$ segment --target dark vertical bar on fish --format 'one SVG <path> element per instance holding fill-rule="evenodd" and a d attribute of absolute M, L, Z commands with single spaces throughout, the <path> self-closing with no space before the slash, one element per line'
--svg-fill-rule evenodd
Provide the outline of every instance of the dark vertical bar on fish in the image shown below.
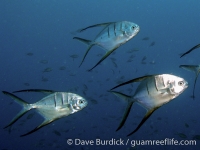
<path fill-rule="evenodd" d="M 114 33 L 116 37 L 116 28 L 115 24 L 117 23 L 114 23 Z"/>
<path fill-rule="evenodd" d="M 54 100 L 55 106 L 56 108 L 56 95 L 55 93 Z"/>
<path fill-rule="evenodd" d="M 108 28 L 108 37 L 110 37 L 109 29 L 109 25 Z"/>
<path fill-rule="evenodd" d="M 157 91 L 158 91 L 158 88 L 156 82 L 156 78 L 154 78 L 154 84 Z"/>
<path fill-rule="evenodd" d="M 64 103 L 64 95 L 63 93 L 61 98 L 62 102 L 62 106 Z"/>

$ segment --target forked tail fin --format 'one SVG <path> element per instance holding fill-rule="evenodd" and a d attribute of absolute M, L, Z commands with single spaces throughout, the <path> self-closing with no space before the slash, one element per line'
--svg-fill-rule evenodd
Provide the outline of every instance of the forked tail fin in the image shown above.
<path fill-rule="evenodd" d="M 9 96 L 15 100 L 15 102 L 16 102 L 22 106 L 22 110 L 13 118 L 9 124 L 4 127 L 5 128 L 6 128 L 12 125 L 13 124 L 21 117 L 31 109 L 32 109 L 31 105 L 20 98 L 11 93 L 4 91 L 2 91 L 4 94 Z"/>

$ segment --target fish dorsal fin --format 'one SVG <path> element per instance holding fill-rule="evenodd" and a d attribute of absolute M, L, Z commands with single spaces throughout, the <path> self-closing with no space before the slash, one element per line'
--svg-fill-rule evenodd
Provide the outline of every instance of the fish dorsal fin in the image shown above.
<path fill-rule="evenodd" d="M 27 89 L 23 90 L 13 91 L 13 93 L 24 92 L 38 92 L 50 94 L 55 92 L 57 91 L 43 89 Z"/>
<path fill-rule="evenodd" d="M 106 53 L 96 64 L 97 65 L 93 66 L 91 69 L 87 70 L 90 71 L 96 67 L 98 65 L 105 59 L 115 50 L 119 47 L 117 47 L 107 52 Z"/>
<path fill-rule="evenodd" d="M 153 113 L 153 112 L 159 108 L 158 106 L 157 108 L 155 108 L 148 110 L 144 117 L 143 118 L 140 123 L 136 128 L 136 129 L 127 135 L 128 136 L 132 135 L 133 134 L 137 131 L 138 131 L 138 130 L 145 122 Z"/>
<path fill-rule="evenodd" d="M 189 53 L 195 49 L 199 48 L 200 46 L 200 44 L 197 45 L 193 47 L 189 50 L 181 55 L 180 58 Z"/>
<path fill-rule="evenodd" d="M 132 97 L 116 91 L 108 91 L 119 97 L 120 98 L 121 98 L 126 101 L 128 102 L 128 104 L 126 110 L 120 123 L 116 131 L 120 130 L 124 124 L 126 120 L 127 119 L 130 112 L 132 106 L 134 102 L 135 101 L 131 101 L 131 99 Z"/>
<path fill-rule="evenodd" d="M 55 119 L 53 120 L 49 120 L 47 119 L 43 121 L 42 124 L 41 124 L 34 129 L 25 134 L 19 136 L 21 137 L 26 136 L 36 131 L 45 126 L 54 121 L 55 121 Z"/>
<path fill-rule="evenodd" d="M 195 79 L 193 89 L 193 100 L 195 98 L 194 93 L 196 85 L 196 83 L 198 76 L 200 72 L 200 65 L 180 65 L 179 67 L 184 69 L 190 71 L 194 72 L 196 76 L 195 75 Z"/>
<path fill-rule="evenodd" d="M 109 25 L 110 24 L 115 22 L 108 22 L 106 23 L 102 23 L 93 25 L 80 29 L 79 29 L 75 32 L 79 33 L 84 31 L 90 28 L 96 27 L 100 27 Z"/>
<path fill-rule="evenodd" d="M 144 76 L 130 80 L 126 82 L 120 84 L 116 86 L 111 89 L 112 90 L 121 86 L 135 82 L 140 82 L 145 79 L 156 75 L 147 75 L 145 76 Z"/>

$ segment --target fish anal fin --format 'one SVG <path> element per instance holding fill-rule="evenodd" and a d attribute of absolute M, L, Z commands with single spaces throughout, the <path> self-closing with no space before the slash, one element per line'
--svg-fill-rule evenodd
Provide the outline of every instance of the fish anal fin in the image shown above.
<path fill-rule="evenodd" d="M 41 124 L 34 129 L 25 134 L 19 136 L 21 137 L 26 136 L 32 133 L 33 133 L 43 127 L 47 125 L 53 121 L 55 120 L 47 120 L 47 119 L 43 121 L 42 124 Z"/>
<path fill-rule="evenodd" d="M 92 45 L 89 45 L 87 49 L 81 62 L 79 66 L 80 67 L 84 61 L 89 51 L 91 50 L 92 46 L 94 46 L 94 44 L 90 44 Z"/>
<path fill-rule="evenodd" d="M 121 129 L 125 122 L 128 117 L 129 114 L 132 106 L 134 102 L 129 102 L 126 109 L 122 119 L 117 129 L 115 130 L 117 131 Z"/>
<path fill-rule="evenodd" d="M 139 129 L 145 122 L 153 113 L 154 111 L 158 109 L 159 108 L 154 108 L 147 111 L 147 112 L 143 118 L 140 123 L 136 128 L 136 129 L 127 135 L 128 136 L 132 135 L 134 133 L 139 130 Z"/>
<path fill-rule="evenodd" d="M 96 64 L 95 66 L 94 66 L 90 69 L 87 71 L 91 71 L 97 66 L 105 59 L 115 50 L 119 47 L 117 47 L 107 52 L 106 53 Z"/>

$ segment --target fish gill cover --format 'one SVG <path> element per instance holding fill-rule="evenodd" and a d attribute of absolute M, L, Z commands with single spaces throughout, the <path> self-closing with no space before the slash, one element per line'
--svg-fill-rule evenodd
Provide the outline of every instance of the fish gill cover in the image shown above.
<path fill-rule="evenodd" d="M 16 113 L 21 110 L 21 106 L 15 103 L 12 99 L 1 93 L 1 107 L 0 130 L 1 134 L 0 147 L 1 150 L 23 149 L 64 149 L 80 149 L 84 150 L 91 149 L 179 149 L 185 150 L 192 149 L 198 149 L 200 136 L 199 123 L 199 113 L 200 107 L 198 91 L 200 85 L 197 79 L 195 90 L 195 99 L 192 98 L 195 75 L 178 67 L 181 65 L 199 65 L 199 48 L 181 58 L 179 57 L 199 43 L 199 9 L 200 1 L 189 1 L 175 0 L 162 1 L 128 0 L 124 1 L 108 0 L 95 1 L 89 0 L 84 1 L 78 0 L 69 1 L 63 0 L 57 1 L 51 0 L 2 1 L 0 3 L 0 58 L 1 62 L 0 73 L 0 85 L 1 91 L 13 91 L 25 89 L 48 89 L 75 93 L 84 97 L 88 102 L 88 106 L 79 112 L 64 118 L 57 120 L 34 133 L 22 138 L 18 136 L 22 133 L 26 133 L 42 122 L 44 119 L 33 110 L 27 113 L 9 128 L 3 129 Z M 113 87 L 131 79 L 147 75 L 164 73 L 176 75 L 181 77 L 188 81 L 189 86 L 186 91 L 174 100 L 156 111 L 144 124 L 136 133 L 129 137 L 125 135 L 131 132 L 138 124 L 146 112 L 137 105 L 133 106 L 123 129 L 117 132 L 115 131 L 121 120 L 127 104 L 107 91 Z M 105 54 L 104 50 L 97 46 L 93 46 L 80 68 L 79 66 L 86 51 L 86 47 L 73 39 L 73 32 L 81 28 L 96 24 L 108 22 L 116 22 L 119 21 L 130 21 L 140 25 L 140 31 L 133 39 L 122 45 L 90 72 L 86 71 L 97 63 Z M 167 138 L 178 140 L 196 140 L 196 145 L 180 146 L 171 145 L 161 146 L 138 145 L 134 147 L 130 143 L 119 146 L 120 145 L 110 143 L 119 140 L 163 140 Z M 26 92 L 24 93 L 14 93 L 18 96 L 29 103 L 33 103 L 38 101 L 45 96 L 43 93 L 36 93 Z M 103 29 L 96 27 L 78 34 L 81 38 L 92 39 Z M 120 88 L 119 91 L 128 95 L 132 95 L 139 84 L 135 83 Z M 111 141 L 106 145 L 87 145 L 87 141 L 95 141 L 96 139 L 107 140 Z M 66 142 L 71 139 L 75 143 Z"/>

